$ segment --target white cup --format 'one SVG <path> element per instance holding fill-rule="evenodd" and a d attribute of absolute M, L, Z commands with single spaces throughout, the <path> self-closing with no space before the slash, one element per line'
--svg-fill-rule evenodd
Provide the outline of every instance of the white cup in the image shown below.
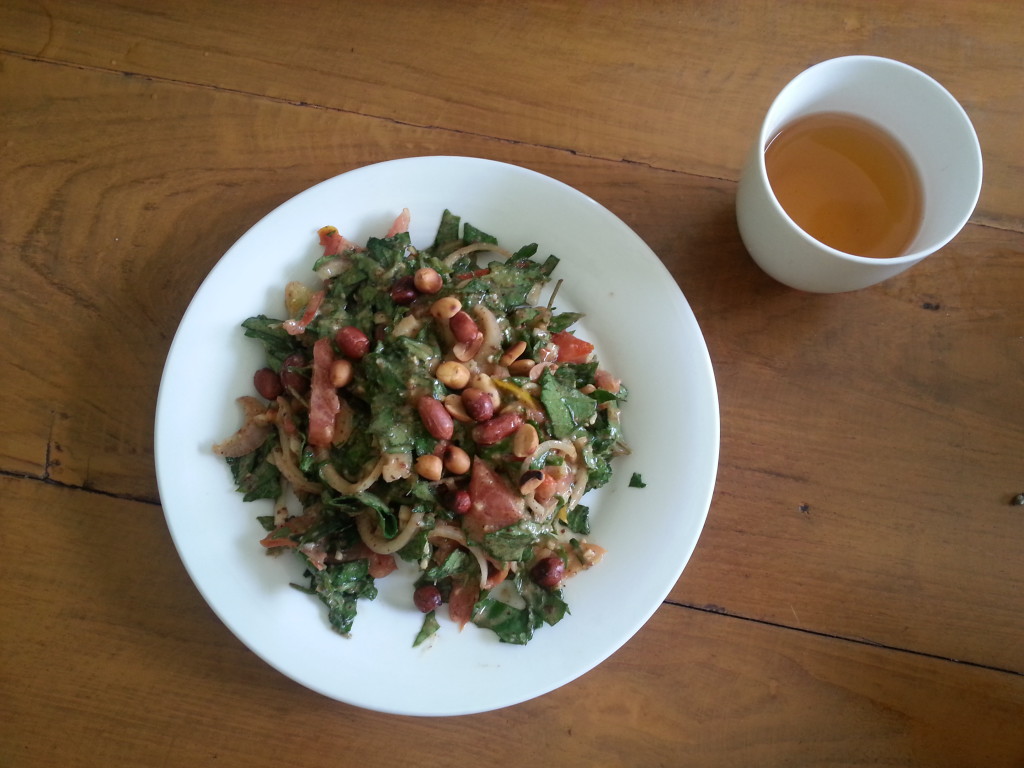
<path fill-rule="evenodd" d="M 946 89 L 929 76 L 901 62 L 872 56 L 850 56 L 824 61 L 804 71 L 783 88 L 770 107 L 743 170 L 737 194 L 737 220 L 742 241 L 756 263 L 771 277 L 793 288 L 812 292 L 831 293 L 858 290 L 899 274 L 947 244 L 965 225 L 977 205 L 982 179 L 982 157 L 976 133 L 965 111 Z M 765 148 L 784 126 L 801 117 L 823 112 L 837 112 L 857 116 L 884 129 L 899 142 L 918 172 L 923 192 L 923 214 L 918 234 L 903 255 L 887 258 L 863 257 L 842 252 L 811 237 L 792 220 L 775 197 L 766 171 Z"/>

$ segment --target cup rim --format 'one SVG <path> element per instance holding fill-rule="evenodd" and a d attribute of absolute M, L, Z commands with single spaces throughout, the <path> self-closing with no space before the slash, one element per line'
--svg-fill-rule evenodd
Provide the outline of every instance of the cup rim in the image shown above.
<path fill-rule="evenodd" d="M 758 134 L 758 143 L 755 148 L 759 173 L 767 185 L 771 203 L 801 238 L 809 244 L 824 249 L 826 253 L 857 264 L 897 265 L 918 261 L 942 248 L 960 233 L 973 214 L 979 201 L 983 178 L 983 158 L 976 130 L 966 111 L 953 94 L 934 78 L 913 66 L 899 60 L 875 55 L 853 54 L 824 60 L 805 68 L 790 79 L 775 96 L 764 115 Z M 977 169 L 970 207 L 954 227 L 948 227 L 950 234 L 926 247 L 894 257 L 875 257 L 861 256 L 837 249 L 811 236 L 793 220 L 778 200 L 768 178 L 765 160 L 766 143 L 768 139 L 768 122 L 776 105 L 786 93 L 814 70 L 847 62 L 863 62 L 895 67 L 915 75 L 945 96 L 953 110 L 963 121 L 971 140 L 968 149 L 972 156 L 972 166 Z"/>

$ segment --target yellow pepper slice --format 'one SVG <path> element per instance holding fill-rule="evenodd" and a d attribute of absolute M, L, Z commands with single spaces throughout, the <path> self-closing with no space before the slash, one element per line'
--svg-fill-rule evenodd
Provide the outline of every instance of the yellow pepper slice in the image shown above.
<path fill-rule="evenodd" d="M 543 410 L 541 404 L 529 393 L 514 383 L 504 380 L 494 378 L 493 383 L 500 388 L 510 393 L 530 408 L 538 411 Z"/>

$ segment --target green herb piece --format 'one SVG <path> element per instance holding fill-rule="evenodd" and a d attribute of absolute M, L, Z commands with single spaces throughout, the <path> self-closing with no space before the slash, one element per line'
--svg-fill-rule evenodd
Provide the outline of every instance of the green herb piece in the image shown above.
<path fill-rule="evenodd" d="M 261 314 L 247 319 L 241 324 L 245 331 L 245 336 L 256 339 L 263 344 L 266 354 L 268 364 L 275 372 L 279 372 L 284 359 L 296 352 L 301 351 L 302 347 L 297 337 L 288 334 L 284 328 L 281 320 L 273 319 Z"/>
<path fill-rule="evenodd" d="M 561 382 L 551 373 L 550 369 L 545 369 L 540 379 L 541 389 L 541 401 L 545 407 L 550 419 L 552 432 L 559 439 L 571 438 L 578 428 L 587 426 L 597 413 L 597 404 L 592 398 Z"/>
<path fill-rule="evenodd" d="M 515 263 L 521 262 L 532 258 L 536 253 L 538 249 L 538 245 L 536 243 L 532 243 L 523 246 L 513 254 L 511 261 Z"/>
<path fill-rule="evenodd" d="M 236 484 L 236 490 L 244 494 L 243 501 L 249 502 L 259 499 L 277 499 L 282 492 L 280 471 L 266 459 L 269 453 L 277 444 L 277 438 L 272 434 L 259 448 L 240 457 L 228 457 L 226 460 Z"/>
<path fill-rule="evenodd" d="M 501 642 L 520 645 L 526 645 L 532 637 L 534 628 L 532 613 L 527 609 L 517 609 L 505 603 L 490 597 L 486 597 L 475 603 L 472 621 L 476 626 L 494 631 Z"/>
<path fill-rule="evenodd" d="M 362 599 L 372 600 L 378 595 L 373 579 L 368 573 L 368 560 L 357 560 L 341 564 L 327 566 L 322 570 L 316 570 L 310 573 L 311 587 L 321 601 L 327 606 L 329 623 L 339 633 L 348 634 L 351 630 L 357 611 L 357 600 Z"/>
<path fill-rule="evenodd" d="M 391 269 L 401 262 L 410 243 L 408 232 L 403 232 L 386 239 L 378 238 L 370 238 L 367 243 L 366 252 L 369 257 L 386 270 Z"/>
<path fill-rule="evenodd" d="M 417 647 L 430 637 L 437 633 L 440 627 L 435 615 L 435 611 L 430 611 L 425 615 L 422 627 L 414 640 L 413 647 Z"/>
<path fill-rule="evenodd" d="M 565 331 L 583 317 L 583 313 L 575 312 L 564 312 L 552 316 L 548 326 L 549 332 L 554 333 Z"/>
<path fill-rule="evenodd" d="M 460 225 L 461 219 L 450 211 L 446 209 L 442 214 L 438 229 L 433 246 L 434 251 L 449 244 L 456 243 L 459 239 Z"/>
<path fill-rule="evenodd" d="M 398 517 L 392 507 L 375 494 L 364 491 L 353 496 L 357 501 L 373 510 L 377 513 L 379 532 L 385 539 L 392 539 L 398 534 L 399 526 Z"/>
<path fill-rule="evenodd" d="M 570 530 L 581 535 L 587 535 L 590 533 L 589 508 L 585 505 L 581 504 L 577 504 L 575 508 L 568 512 L 567 517 L 567 524 Z"/>
<path fill-rule="evenodd" d="M 484 535 L 483 546 L 485 550 L 499 561 L 505 562 L 520 561 L 526 559 L 539 538 L 538 533 L 534 526 L 524 522 L 495 531 Z"/>
<path fill-rule="evenodd" d="M 356 544 L 359 539 L 355 524 L 350 509 L 340 505 L 336 506 L 325 506 L 324 511 L 313 525 L 298 537 L 298 544 L 312 543 L 322 541 L 330 541 L 333 549 L 343 549 Z"/>
<path fill-rule="evenodd" d="M 628 484 L 629 487 L 636 488 L 646 488 L 646 483 L 642 479 L 640 473 L 634 472 L 632 474 Z"/>
<path fill-rule="evenodd" d="M 455 549 L 448 557 L 443 564 L 429 568 L 420 577 L 417 583 L 435 583 L 458 573 L 464 573 L 475 561 L 469 553 L 462 549 Z"/>
<path fill-rule="evenodd" d="M 490 271 L 486 276 L 480 279 L 480 287 L 493 297 L 492 302 L 501 312 L 507 312 L 526 303 L 529 296 L 536 286 L 547 282 L 548 276 L 544 271 L 544 266 L 532 260 L 509 262 L 492 261 L 487 265 Z M 468 290 L 473 286 L 466 286 Z"/>
<path fill-rule="evenodd" d="M 493 591 L 482 597 L 474 606 L 472 622 L 477 626 L 494 631 L 501 642 L 523 645 L 529 642 L 535 630 L 545 623 L 553 625 L 560 621 L 569 610 L 559 591 L 547 591 L 519 573 L 511 583 L 525 605 L 521 608 L 515 607 L 493 596 Z"/>
<path fill-rule="evenodd" d="M 478 243 L 497 244 L 497 239 L 493 236 L 482 231 L 467 222 L 463 227 L 463 240 L 469 243 Z"/>

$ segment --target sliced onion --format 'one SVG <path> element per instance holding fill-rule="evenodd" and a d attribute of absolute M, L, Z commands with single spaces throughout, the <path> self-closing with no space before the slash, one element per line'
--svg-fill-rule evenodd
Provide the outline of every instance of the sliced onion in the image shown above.
<path fill-rule="evenodd" d="M 378 554 L 393 554 L 403 548 L 419 530 L 424 516 L 424 512 L 416 512 L 411 515 L 404 528 L 392 539 L 387 539 L 379 535 L 375 530 L 371 519 L 372 511 L 368 511 L 356 516 L 356 524 L 361 538 L 368 548 Z"/>
<path fill-rule="evenodd" d="M 360 493 L 366 490 L 379 478 L 384 460 L 382 456 L 364 477 L 354 483 L 346 480 L 331 463 L 325 462 L 320 468 L 320 477 L 333 489 L 344 495 L 352 495 Z"/>
<path fill-rule="evenodd" d="M 307 493 L 318 494 L 322 491 L 322 486 L 318 483 L 310 481 L 306 478 L 296 464 L 292 455 L 285 454 L 278 445 L 271 450 L 267 457 L 268 461 L 276 467 L 295 491 Z"/>
<path fill-rule="evenodd" d="M 324 263 L 315 272 L 321 279 L 325 281 L 339 274 L 347 269 L 351 263 L 351 259 L 345 256 L 340 256 Z"/>
<path fill-rule="evenodd" d="M 566 440 L 549 440 L 539 444 L 537 448 L 528 456 L 523 461 L 521 465 L 520 474 L 522 474 L 529 470 L 532 463 L 538 456 L 541 456 L 551 451 L 559 451 L 573 461 L 577 460 L 578 454 L 576 447 L 570 442 Z"/>
<path fill-rule="evenodd" d="M 585 492 L 589 475 L 587 467 L 581 464 L 577 469 L 575 478 L 572 487 L 572 491 L 567 502 L 567 509 L 571 511 L 578 505 Z"/>
<path fill-rule="evenodd" d="M 480 574 L 480 588 L 489 588 L 489 562 L 493 562 L 482 549 L 474 545 L 470 545 L 461 529 L 444 523 L 439 523 L 429 532 L 428 537 L 438 537 L 451 539 L 469 551 L 477 561 Z M 503 565 L 507 570 L 507 564 L 494 562 L 495 566 L 500 570 Z"/>
<path fill-rule="evenodd" d="M 506 249 L 494 244 L 477 242 L 462 247 L 454 251 L 446 257 L 443 262 L 445 266 L 450 267 L 456 263 L 463 255 L 482 251 L 495 252 L 507 258 L 511 258 L 514 255 Z"/>
<path fill-rule="evenodd" d="M 381 477 L 385 482 L 390 483 L 410 476 L 412 465 L 412 454 L 407 452 L 401 453 L 388 453 L 384 454 L 381 465 Z"/>
<path fill-rule="evenodd" d="M 261 446 L 272 429 L 266 416 L 267 409 L 264 403 L 255 397 L 245 396 L 236 399 L 243 406 L 245 421 L 243 425 L 235 434 L 223 441 L 214 445 L 212 449 L 218 455 L 230 458 L 236 458 L 252 452 Z"/>
<path fill-rule="evenodd" d="M 482 304 L 477 304 L 472 310 L 478 321 L 483 338 L 480 347 L 472 357 L 479 363 L 491 362 L 500 355 L 502 338 L 502 330 L 497 318 L 489 308 Z"/>
<path fill-rule="evenodd" d="M 412 338 L 416 336 L 422 327 L 423 323 L 419 318 L 414 315 L 410 314 L 402 318 L 395 326 L 392 332 L 392 336 L 396 338 L 403 337 L 407 337 Z"/>

